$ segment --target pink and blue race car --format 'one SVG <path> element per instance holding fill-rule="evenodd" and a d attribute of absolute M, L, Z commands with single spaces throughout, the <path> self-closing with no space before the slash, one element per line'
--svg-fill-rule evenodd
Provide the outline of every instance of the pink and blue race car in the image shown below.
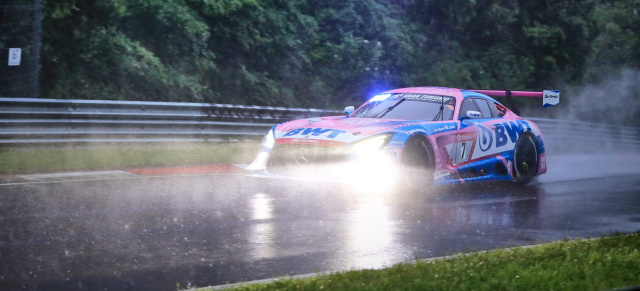
<path fill-rule="evenodd" d="M 345 108 L 347 116 L 335 116 L 295 120 L 276 125 L 266 135 L 256 158 L 248 168 L 259 175 L 314 178 L 367 183 L 389 181 L 415 190 L 434 185 L 497 181 L 512 181 L 520 186 L 529 183 L 533 177 L 547 172 L 544 140 L 539 128 L 532 122 L 525 119 L 489 96 L 504 96 L 511 103 L 511 97 L 540 97 L 545 107 L 558 104 L 560 92 L 552 90 L 542 92 L 479 90 L 466 90 L 436 87 L 416 87 L 392 90 L 376 95 L 357 109 L 350 107 Z"/>

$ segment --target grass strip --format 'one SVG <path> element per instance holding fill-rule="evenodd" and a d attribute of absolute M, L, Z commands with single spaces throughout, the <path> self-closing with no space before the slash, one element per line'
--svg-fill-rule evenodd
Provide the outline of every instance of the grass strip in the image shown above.
<path fill-rule="evenodd" d="M 467 254 L 448 259 L 399 264 L 386 269 L 351 271 L 303 279 L 283 279 L 267 284 L 245 285 L 232 290 L 429 290 L 608 290 L 632 286 L 640 286 L 640 232 L 629 235 L 619 235 L 599 239 L 556 242 L 528 248 L 519 248 Z"/>
<path fill-rule="evenodd" d="M 130 144 L 108 144 L 83 146 L 71 145 L 51 147 L 17 148 L 0 148 L 0 174 L 20 174 L 74 171 L 109 170 L 117 170 L 141 168 L 200 165 L 226 163 L 250 163 L 255 156 L 260 144 L 256 142 L 220 142 L 216 143 L 183 143 L 134 145 Z"/>

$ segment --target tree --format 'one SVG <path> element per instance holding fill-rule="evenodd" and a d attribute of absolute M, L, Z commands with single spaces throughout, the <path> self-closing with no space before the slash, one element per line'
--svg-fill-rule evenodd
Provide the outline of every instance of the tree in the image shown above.
<path fill-rule="evenodd" d="M 596 8 L 593 14 L 593 18 L 596 22 L 598 32 L 597 37 L 592 43 L 592 49 L 589 60 L 589 64 L 585 72 L 587 82 L 595 82 L 601 79 L 608 79 L 609 76 L 618 74 L 621 68 L 626 69 L 631 68 L 640 69 L 640 0 L 629 0 L 627 1 L 602 1 Z"/>
<path fill-rule="evenodd" d="M 43 66 L 43 96 L 55 98 L 76 98 L 184 101 L 310 107 L 339 107 L 358 103 L 383 90 L 398 87 L 431 85 L 463 88 L 530 89 L 580 83 L 585 79 L 592 80 L 619 66 L 640 67 L 639 0 L 567 0 L 559 1 L 455 0 L 446 2 L 426 0 L 372 0 L 350 1 L 325 0 L 60 0 L 46 2 Z"/>
<path fill-rule="evenodd" d="M 106 1 L 76 0 L 48 1 L 45 10 L 45 37 L 43 71 L 43 87 L 49 97 L 58 98 L 156 100 L 202 101 L 205 89 L 199 82 L 202 72 L 213 68 L 212 55 L 206 50 L 207 26 L 198 19 L 198 15 L 182 1 L 153 1 L 149 0 L 127 1 L 114 0 Z"/>

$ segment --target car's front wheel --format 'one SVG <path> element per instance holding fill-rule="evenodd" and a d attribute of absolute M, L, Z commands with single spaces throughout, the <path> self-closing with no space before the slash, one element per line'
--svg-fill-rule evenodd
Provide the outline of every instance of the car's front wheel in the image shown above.
<path fill-rule="evenodd" d="M 514 150 L 514 167 L 513 182 L 519 185 L 526 185 L 537 175 L 538 165 L 538 150 L 533 135 L 527 133 L 520 136 L 516 142 Z"/>
<path fill-rule="evenodd" d="M 434 175 L 433 174 L 434 165 L 433 160 L 433 154 L 430 147 L 425 139 L 417 137 L 408 141 L 403 151 L 401 160 L 402 170 L 401 174 L 403 183 L 403 188 L 412 192 L 425 190 L 430 188 L 433 184 Z"/>

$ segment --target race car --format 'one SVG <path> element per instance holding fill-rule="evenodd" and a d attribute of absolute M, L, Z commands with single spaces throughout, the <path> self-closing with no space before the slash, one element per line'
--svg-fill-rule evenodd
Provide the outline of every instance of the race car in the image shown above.
<path fill-rule="evenodd" d="M 373 182 L 388 181 L 416 191 L 434 185 L 497 181 L 510 181 L 519 185 L 526 185 L 534 177 L 547 171 L 544 141 L 542 134 L 534 123 L 519 116 L 516 109 L 511 110 L 489 96 L 504 96 L 512 106 L 512 97 L 542 97 L 544 107 L 559 103 L 559 90 L 549 90 L 541 92 L 496 90 L 470 90 L 436 87 L 411 87 L 392 90 L 376 95 L 354 111 L 354 107 L 345 108 L 345 116 L 335 116 L 295 120 L 276 125 L 266 134 L 256 158 L 248 168 L 258 175 L 278 177 L 301 177 L 333 180 Z"/>

